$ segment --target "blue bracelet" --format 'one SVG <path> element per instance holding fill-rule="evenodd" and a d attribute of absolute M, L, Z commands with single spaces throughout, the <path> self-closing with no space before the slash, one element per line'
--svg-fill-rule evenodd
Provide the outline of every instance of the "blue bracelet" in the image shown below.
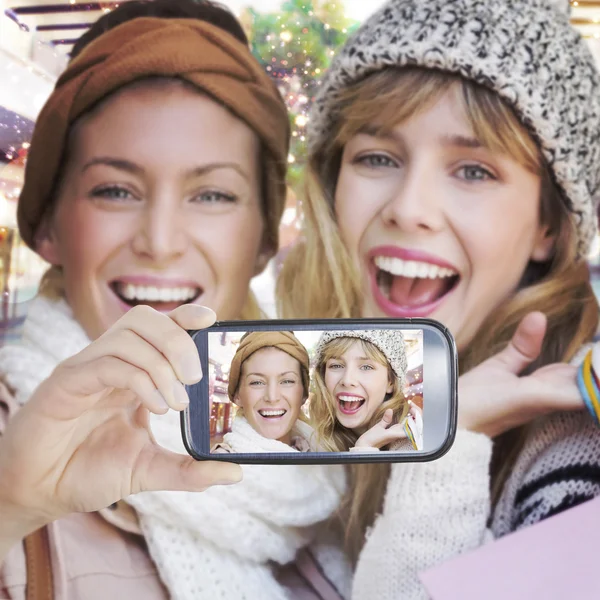
<path fill-rule="evenodd" d="M 583 377 L 583 369 L 584 365 L 582 364 L 579 368 L 577 372 L 577 383 L 580 393 L 589 412 L 593 417 L 594 420 L 597 425 L 600 425 L 593 404 L 586 388 L 585 383 Z"/>
<path fill-rule="evenodd" d="M 593 366 L 590 366 L 591 372 L 590 374 L 593 388 L 596 395 L 596 398 L 600 399 L 600 390 L 597 383 L 593 368 Z M 598 414 L 597 416 L 596 414 L 597 418 L 598 420 Z"/>

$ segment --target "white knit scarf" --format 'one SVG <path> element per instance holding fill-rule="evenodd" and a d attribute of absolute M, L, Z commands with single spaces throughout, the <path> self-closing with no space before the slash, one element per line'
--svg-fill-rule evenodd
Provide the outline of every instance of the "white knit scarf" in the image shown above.
<path fill-rule="evenodd" d="M 286 564 L 293 561 L 298 550 L 311 542 L 316 533 L 315 526 L 324 521 L 335 511 L 345 491 L 344 471 L 341 465 L 246 465 L 243 482 L 230 486 L 217 486 L 200 493 L 176 492 L 148 492 L 129 497 L 127 501 L 137 510 L 150 553 L 173 600 L 216 600 L 220 599 L 287 600 L 286 592 L 276 581 L 270 563 Z M 25 403 L 39 384 L 50 375 L 59 362 L 82 350 L 90 342 L 65 301 L 53 301 L 38 296 L 30 305 L 22 339 L 19 344 L 0 348 L 0 371 L 10 387 L 14 389 L 18 403 Z M 295 452 L 287 445 L 261 437 L 244 419 L 235 418 L 233 432 L 225 439 L 235 452 Z M 178 412 L 171 411 L 163 417 L 151 417 L 152 429 L 158 443 L 173 450 L 182 451 Z M 299 423 L 295 431 L 307 438 L 310 434 L 308 426 Z"/>

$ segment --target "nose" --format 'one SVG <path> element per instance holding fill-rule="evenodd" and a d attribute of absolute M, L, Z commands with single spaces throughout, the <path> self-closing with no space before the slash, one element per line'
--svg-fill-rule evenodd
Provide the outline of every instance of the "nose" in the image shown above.
<path fill-rule="evenodd" d="M 344 369 L 343 375 L 341 379 L 341 382 L 344 387 L 355 387 L 357 384 L 357 375 L 356 368 L 348 364 Z"/>
<path fill-rule="evenodd" d="M 444 221 L 443 201 L 444 197 L 444 190 L 437 177 L 433 174 L 435 170 L 432 165 L 424 161 L 413 161 L 406 166 L 403 177 L 398 180 L 397 186 L 382 210 L 381 216 L 386 226 L 399 228 L 406 233 L 414 233 L 428 231 L 438 231 L 443 227 Z"/>
<path fill-rule="evenodd" d="M 277 381 L 268 381 L 265 391 L 265 400 L 271 403 L 275 403 L 279 401 L 279 386 Z"/>
<path fill-rule="evenodd" d="M 132 243 L 134 252 L 139 255 L 156 263 L 162 264 L 167 263 L 183 255 L 187 249 L 188 239 L 185 227 L 185 217 L 179 203 L 163 194 L 163 197 L 155 197 L 148 200 L 140 213 L 137 230 Z"/>

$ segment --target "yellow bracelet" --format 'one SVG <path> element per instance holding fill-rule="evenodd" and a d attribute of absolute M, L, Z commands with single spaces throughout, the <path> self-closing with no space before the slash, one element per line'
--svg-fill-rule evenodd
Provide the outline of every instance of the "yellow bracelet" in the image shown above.
<path fill-rule="evenodd" d="M 589 395 L 593 405 L 597 418 L 600 419 L 600 403 L 595 391 L 594 386 L 592 381 L 591 364 L 591 358 L 592 354 L 591 349 L 586 356 L 583 367 L 583 377 L 586 389 Z"/>

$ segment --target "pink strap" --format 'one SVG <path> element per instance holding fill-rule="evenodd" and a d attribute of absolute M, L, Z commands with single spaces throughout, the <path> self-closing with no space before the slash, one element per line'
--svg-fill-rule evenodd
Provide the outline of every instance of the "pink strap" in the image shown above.
<path fill-rule="evenodd" d="M 309 551 L 303 548 L 298 554 L 295 562 L 297 569 L 322 600 L 344 600 L 334 586 L 325 576 L 322 571 L 320 566 Z"/>

